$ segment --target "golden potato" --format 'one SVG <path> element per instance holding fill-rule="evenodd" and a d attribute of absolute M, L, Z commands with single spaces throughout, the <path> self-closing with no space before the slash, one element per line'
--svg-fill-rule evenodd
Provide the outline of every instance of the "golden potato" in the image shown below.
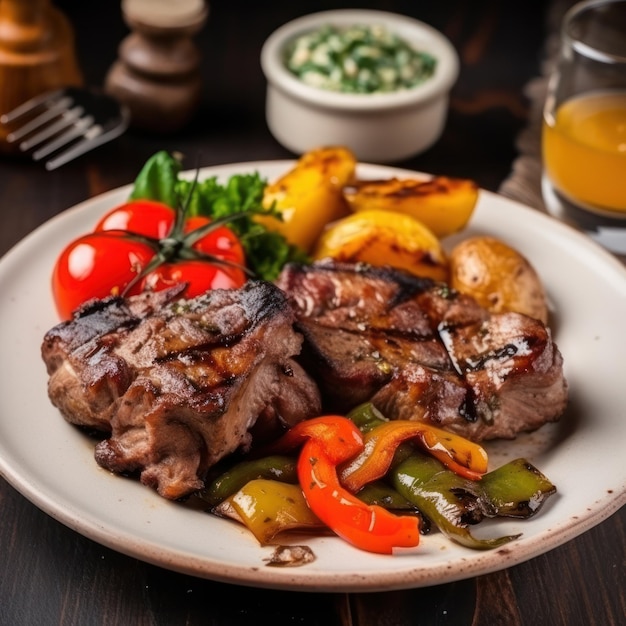
<path fill-rule="evenodd" d="M 320 238 L 313 254 L 313 259 L 332 258 L 338 261 L 355 263 L 362 262 L 377 266 L 387 265 L 406 270 L 416 275 L 428 277 L 445 282 L 448 277 L 447 258 L 439 241 L 429 229 L 416 219 L 408 215 L 383 211 L 361 211 L 343 218 L 328 226 Z"/>
<path fill-rule="evenodd" d="M 458 231 L 465 227 L 473 213 L 478 198 L 479 190 L 475 182 L 467 179 L 451 178 L 439 176 L 429 180 L 392 178 L 383 180 L 360 180 L 344 188 L 344 195 L 351 211 L 372 210 L 384 210 L 408 214 L 422 222 L 438 237 L 443 237 Z"/>
<path fill-rule="evenodd" d="M 289 242 L 309 252 L 327 223 L 350 213 L 341 190 L 355 179 L 356 159 L 352 152 L 342 147 L 324 147 L 303 154 L 293 168 L 267 186 L 264 195 L 264 206 L 270 206 L 273 202 L 281 213 L 283 221 L 267 216 L 258 217 L 259 221 L 267 226 L 282 233 Z"/>
<path fill-rule="evenodd" d="M 499 239 L 486 236 L 477 236 L 462 241 L 453 248 L 449 255 L 450 275 L 450 285 L 458 291 L 472 296 L 483 306 L 493 312 L 513 311 L 525 314 L 547 323 L 548 319 L 548 311 L 544 286 L 534 268 L 523 255 Z"/>

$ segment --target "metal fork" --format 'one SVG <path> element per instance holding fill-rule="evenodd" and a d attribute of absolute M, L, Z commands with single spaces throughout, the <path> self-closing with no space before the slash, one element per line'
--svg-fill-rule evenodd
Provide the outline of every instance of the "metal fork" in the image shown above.
<path fill-rule="evenodd" d="M 15 124 L 21 124 L 10 131 L 6 138 L 8 143 L 20 142 L 19 146 L 21 151 L 25 152 L 33 150 L 32 157 L 36 162 L 53 155 L 45 164 L 46 170 L 53 170 L 83 154 L 121 135 L 129 127 L 130 115 L 128 108 L 102 92 L 72 87 L 49 92 L 28 100 L 10 112 L 0 116 L 0 123 L 10 128 Z"/>

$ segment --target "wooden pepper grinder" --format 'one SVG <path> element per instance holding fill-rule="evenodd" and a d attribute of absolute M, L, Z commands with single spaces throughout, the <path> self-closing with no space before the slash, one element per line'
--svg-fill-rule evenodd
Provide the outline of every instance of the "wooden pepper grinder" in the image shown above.
<path fill-rule="evenodd" d="M 179 130 L 190 120 L 199 103 L 201 93 L 200 54 L 192 38 L 204 25 L 208 16 L 208 7 L 204 0 L 122 0 L 123 19 L 132 31 L 121 43 L 118 53 L 119 57 L 109 70 L 105 82 L 105 91 L 129 107 L 132 127 L 162 133 L 169 133 Z"/>
<path fill-rule="evenodd" d="M 83 81 L 75 53 L 73 28 L 67 18 L 47 0 L 0 0 L 0 115 L 8 112 L 27 100 L 47 91 L 67 86 L 80 86 Z M 18 146 L 7 144 L 5 140 L 10 130 L 0 124 L 0 152 L 14 152 Z"/>

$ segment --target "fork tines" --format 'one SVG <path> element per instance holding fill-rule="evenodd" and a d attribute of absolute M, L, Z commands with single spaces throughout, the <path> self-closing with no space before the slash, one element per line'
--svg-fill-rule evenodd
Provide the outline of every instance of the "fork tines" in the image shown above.
<path fill-rule="evenodd" d="M 10 112 L 0 116 L 0 123 L 11 127 L 15 124 L 21 124 L 8 133 L 6 140 L 9 143 L 19 142 L 19 149 L 24 152 L 33 150 L 32 156 L 35 161 L 43 159 L 66 147 L 67 149 L 46 162 L 46 169 L 52 170 L 101 144 L 118 136 L 127 128 L 129 121 L 128 111 L 108 96 L 82 89 L 68 88 L 49 92 L 28 100 Z"/>

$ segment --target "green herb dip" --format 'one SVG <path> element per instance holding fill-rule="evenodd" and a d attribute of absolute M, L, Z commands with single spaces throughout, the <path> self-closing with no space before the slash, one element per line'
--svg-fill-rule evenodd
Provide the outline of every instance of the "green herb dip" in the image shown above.
<path fill-rule="evenodd" d="M 326 25 L 319 29 L 296 38 L 287 48 L 285 58 L 286 68 L 306 84 L 324 89 L 338 92 L 362 94 L 385 93 L 410 89 L 424 82 L 433 75 L 437 61 L 432 55 L 414 48 L 407 42 L 380 25 L 358 25 L 342 28 Z"/>

